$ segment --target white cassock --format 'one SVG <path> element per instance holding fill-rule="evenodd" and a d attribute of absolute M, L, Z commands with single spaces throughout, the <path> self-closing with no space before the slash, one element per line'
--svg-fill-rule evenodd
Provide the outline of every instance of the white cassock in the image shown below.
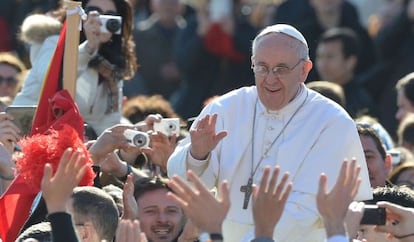
<path fill-rule="evenodd" d="M 223 226 L 223 233 L 225 241 L 233 242 L 246 241 L 253 238 L 254 225 L 251 210 L 252 200 L 247 209 L 242 209 L 245 194 L 240 191 L 240 187 L 247 184 L 252 169 L 252 149 L 254 152 L 254 167 L 261 161 L 254 176 L 254 183 L 259 184 L 263 174 L 264 167 L 279 165 L 282 173 L 289 171 L 293 187 L 282 216 L 276 227 L 274 237 L 275 241 L 323 241 L 325 237 L 323 224 L 316 206 L 316 196 L 321 172 L 327 174 L 329 190 L 334 185 L 343 160 L 355 157 L 362 168 L 360 174 L 362 181 L 356 200 L 372 199 L 372 194 L 364 155 L 355 123 L 339 105 L 302 85 L 300 93 L 287 105 L 279 111 L 268 112 L 258 99 L 256 87 L 244 87 L 227 93 L 204 108 L 193 125 L 202 117 L 208 114 L 218 114 L 216 125 L 216 131 L 227 130 L 228 134 L 211 153 L 207 161 L 196 161 L 189 155 L 190 137 L 185 138 L 178 145 L 168 162 L 168 176 L 175 174 L 186 178 L 186 169 L 191 169 L 196 172 L 207 186 L 211 188 L 218 185 L 224 180 L 228 180 L 230 191 L 231 206 Z M 270 150 L 267 155 L 263 155 L 269 146 Z M 280 137 L 271 145 L 280 132 Z M 289 120 L 298 109 L 293 119 Z"/>

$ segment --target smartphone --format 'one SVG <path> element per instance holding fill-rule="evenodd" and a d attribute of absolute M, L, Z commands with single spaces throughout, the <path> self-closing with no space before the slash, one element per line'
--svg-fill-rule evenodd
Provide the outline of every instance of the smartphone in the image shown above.
<path fill-rule="evenodd" d="M 364 213 L 360 223 L 362 225 L 385 225 L 386 221 L 386 212 L 385 208 L 378 207 L 377 205 L 365 205 L 364 208 Z"/>
<path fill-rule="evenodd" d="M 6 112 L 14 117 L 14 123 L 20 130 L 20 135 L 26 135 L 30 134 L 31 129 L 34 116 L 36 111 L 37 105 L 11 105 L 6 108 Z"/>

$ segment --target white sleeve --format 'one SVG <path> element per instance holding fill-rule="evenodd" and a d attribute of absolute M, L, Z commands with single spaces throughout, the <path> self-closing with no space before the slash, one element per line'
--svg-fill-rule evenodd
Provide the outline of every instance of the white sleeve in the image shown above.
<path fill-rule="evenodd" d="M 327 241 L 328 242 L 348 242 L 349 240 L 349 238 L 347 236 L 343 235 L 335 235 L 333 236 L 328 238 Z"/>

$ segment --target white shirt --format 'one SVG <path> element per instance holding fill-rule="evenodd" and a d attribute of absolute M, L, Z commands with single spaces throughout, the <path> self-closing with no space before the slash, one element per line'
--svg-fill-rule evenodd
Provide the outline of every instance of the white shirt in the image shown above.
<path fill-rule="evenodd" d="M 225 179 L 229 181 L 231 205 L 229 212 L 223 227 L 223 234 L 226 241 L 239 241 L 243 238 L 249 240 L 253 238 L 253 221 L 251 211 L 251 200 L 247 210 L 242 209 L 244 195 L 240 190 L 240 186 L 245 185 L 251 172 L 251 153 L 253 118 L 253 111 L 256 107 L 256 123 L 254 131 L 254 167 L 258 162 L 263 152 L 283 128 L 295 111 L 304 103 L 300 109 L 271 148 L 268 156 L 263 159 L 254 177 L 254 183 L 258 184 L 262 176 L 263 169 L 267 165 L 273 166 L 280 165 L 282 174 L 289 170 L 290 178 L 293 182 L 293 189 L 286 205 L 284 213 L 276 228 L 274 237 L 276 241 L 305 241 L 323 241 L 325 235 L 322 222 L 317 210 L 315 196 L 317 192 L 319 177 L 322 172 L 328 175 L 329 189 L 333 186 L 344 158 L 356 157 L 362 168 L 361 173 L 362 182 L 357 199 L 370 199 L 372 195 L 364 156 L 357 131 L 353 121 L 344 110 L 335 103 L 302 85 L 302 90 L 295 99 L 279 111 L 269 114 L 257 98 L 256 87 L 245 87 L 231 92 L 221 97 L 206 107 L 197 118 L 203 117 L 207 114 L 218 114 L 216 126 L 216 131 L 227 130 L 229 135 L 224 138 L 210 154 L 209 160 L 202 162 L 192 159 L 189 154 L 190 136 L 180 142 L 168 162 L 168 172 L 170 176 L 176 174 L 185 177 L 185 171 L 190 166 L 210 188 L 219 184 Z"/>

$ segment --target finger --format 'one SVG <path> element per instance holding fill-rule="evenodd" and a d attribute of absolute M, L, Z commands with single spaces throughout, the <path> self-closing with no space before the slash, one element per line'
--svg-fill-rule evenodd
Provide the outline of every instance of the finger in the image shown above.
<path fill-rule="evenodd" d="M 268 191 L 269 193 L 273 195 L 274 194 L 276 185 L 278 181 L 279 171 L 280 173 L 280 167 L 276 166 L 277 167 L 274 167 L 271 179 L 270 180 Z"/>
<path fill-rule="evenodd" d="M 67 148 L 63 153 L 60 160 L 57 170 L 57 174 L 62 175 L 60 174 L 65 173 L 66 169 L 67 169 L 67 165 L 69 162 L 69 160 L 71 157 L 73 149 L 71 148 Z"/>
<path fill-rule="evenodd" d="M 167 194 L 167 198 L 176 203 L 179 204 L 180 207 L 185 211 L 186 211 L 188 206 L 188 202 L 176 194 L 171 192 L 168 192 Z"/>
<path fill-rule="evenodd" d="M 325 173 L 322 173 L 320 176 L 318 190 L 318 196 L 325 197 L 327 193 L 327 179 L 328 179 Z"/>
<path fill-rule="evenodd" d="M 277 189 L 275 195 L 280 199 L 281 197 L 281 193 L 282 195 L 284 190 L 285 192 L 287 182 L 288 182 L 289 177 L 289 173 L 287 171 L 283 176 L 280 183 L 278 184 Z"/>
<path fill-rule="evenodd" d="M 227 131 L 220 131 L 217 135 L 216 133 L 214 140 L 215 138 L 215 143 L 217 143 L 223 139 L 223 138 L 227 136 L 228 132 L 227 134 Z"/>
<path fill-rule="evenodd" d="M 269 189 L 267 189 L 268 182 L 270 171 L 270 167 L 268 166 L 266 166 L 264 170 L 263 174 L 258 190 L 259 193 L 267 193 L 265 192 Z"/>
<path fill-rule="evenodd" d="M 346 160 L 345 159 L 342 163 L 339 173 L 336 183 L 337 184 L 344 184 L 344 181 L 345 183 L 347 179 L 346 174 L 347 176 L 348 161 Z"/>
<path fill-rule="evenodd" d="M 133 238 L 134 240 L 132 241 L 136 242 L 134 241 L 140 241 L 141 234 L 140 225 L 140 224 L 138 220 L 134 220 L 132 223 L 132 229 L 134 233 L 133 236 L 134 236 Z"/>
<path fill-rule="evenodd" d="M 228 184 L 229 183 L 225 180 L 224 180 L 221 185 L 221 192 L 220 201 L 227 207 L 231 206 L 230 205 L 230 194 Z"/>
<path fill-rule="evenodd" d="M 118 226 L 118 228 L 116 234 L 116 242 L 127 242 L 125 236 L 127 232 L 127 226 L 128 220 L 121 220 Z"/>
<path fill-rule="evenodd" d="M 201 193 L 205 193 L 203 194 L 209 193 L 207 194 L 211 195 L 207 188 L 197 175 L 195 175 L 195 173 L 190 170 L 187 173 L 187 175 L 190 181 L 194 184 L 196 189 Z M 190 186 L 187 187 L 192 190 Z"/>
<path fill-rule="evenodd" d="M 53 170 L 50 164 L 48 162 L 46 165 L 45 163 L 44 169 L 44 173 L 41 181 L 42 189 L 49 184 L 50 184 L 50 181 L 52 177 Z"/>
<path fill-rule="evenodd" d="M 191 193 L 193 193 L 193 191 L 187 187 L 189 186 L 183 182 L 181 178 L 177 176 L 173 176 L 172 180 L 170 181 L 169 186 L 175 193 L 178 196 L 187 202 L 190 201 Z"/>
<path fill-rule="evenodd" d="M 291 182 L 288 183 L 290 184 L 287 184 L 286 188 L 280 200 L 281 200 L 281 201 L 283 205 L 283 207 L 286 203 L 288 199 L 290 194 L 293 187 L 293 183 Z"/>

